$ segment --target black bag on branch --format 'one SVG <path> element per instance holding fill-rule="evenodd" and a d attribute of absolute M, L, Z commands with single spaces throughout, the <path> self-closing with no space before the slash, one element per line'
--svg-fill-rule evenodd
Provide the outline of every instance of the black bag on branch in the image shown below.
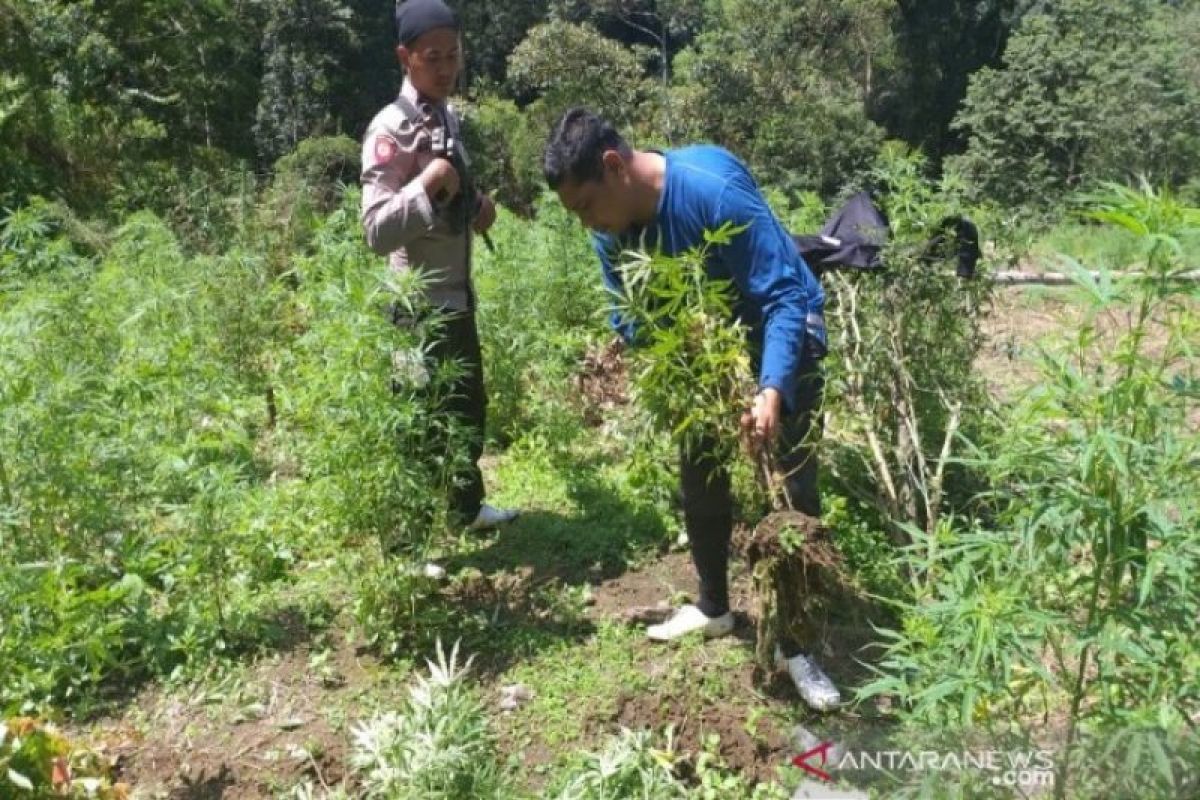
<path fill-rule="evenodd" d="M 793 239 L 808 265 L 819 276 L 827 270 L 844 269 L 867 272 L 885 271 L 886 267 L 881 256 L 889 235 L 889 223 L 882 211 L 876 206 L 868 192 L 860 192 L 852 197 L 828 219 L 818 235 L 793 234 Z M 957 274 L 961 278 L 975 277 L 975 267 L 981 255 L 977 228 L 971 220 L 962 216 L 950 216 L 940 222 L 936 233 L 925 246 L 922 258 L 931 264 L 947 256 L 946 247 L 953 247 Z"/>

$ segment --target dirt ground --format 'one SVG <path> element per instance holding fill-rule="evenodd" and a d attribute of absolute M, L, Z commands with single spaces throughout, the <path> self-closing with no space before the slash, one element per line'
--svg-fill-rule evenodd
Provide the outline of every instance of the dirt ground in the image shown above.
<path fill-rule="evenodd" d="M 375 676 L 376 661 L 349 642 L 336 636 L 315 667 L 316 652 L 307 644 L 262 660 L 246 673 L 190 696 L 150 688 L 133 700 L 126 714 L 96 723 L 82 738 L 115 762 L 116 777 L 134 787 L 134 797 L 179 800 L 234 800 L 273 797 L 306 779 L 331 786 L 341 782 L 347 767 L 348 735 L 336 729 L 337 717 L 329 712 L 342 708 L 364 693 L 381 691 Z"/>
<path fill-rule="evenodd" d="M 746 663 L 724 677 L 733 691 L 716 702 L 699 703 L 680 687 L 620 694 L 612 719 L 599 719 L 588 733 L 598 742 L 622 729 L 662 731 L 669 722 L 674 726 L 674 742 L 677 753 L 700 754 L 709 735 L 719 735 L 718 754 L 729 767 L 757 781 L 774 777 L 776 767 L 794 756 L 794 745 L 776 723 L 768 717 L 751 721 L 748 711 L 768 698 L 775 703 L 794 703 L 785 680 L 770 680 L 765 686 L 755 677 L 753 663 Z M 666 618 L 672 603 L 694 595 L 696 578 L 688 552 L 670 552 L 645 567 L 595 584 L 588 616 L 596 621 L 607 620 L 638 627 Z M 653 675 L 662 668 L 661 650 L 670 646 L 640 640 L 634 647 L 639 669 Z M 736 625 L 731 646 L 753 649 L 755 628 L 747 613 L 735 611 Z M 737 564 L 732 571 L 731 593 L 739 610 L 750 593 L 750 575 Z M 553 760 L 555 753 L 536 748 L 525 752 L 525 769 L 531 772 Z"/>
<path fill-rule="evenodd" d="M 183 800 L 244 800 L 274 797 L 305 780 L 334 787 L 346 777 L 349 736 L 347 725 L 365 715 L 358 698 L 372 697 L 375 705 L 391 691 L 399 703 L 401 688 L 380 681 L 387 668 L 347 638 L 333 635 L 320 650 L 307 643 L 267 658 L 242 673 L 192 695 L 152 688 L 133 698 L 125 713 L 77 729 L 72 735 L 114 761 L 116 777 L 134 787 L 135 797 Z M 793 746 L 769 719 L 760 721 L 752 736 L 747 725 L 747 707 L 766 690 L 790 702 L 786 681 L 758 686 L 750 663 L 730 677 L 737 692 L 718 703 L 699 707 L 687 697 L 668 693 L 643 693 L 621 696 L 614 719 L 594 726 L 597 741 L 621 727 L 661 729 L 673 721 L 679 751 L 699 753 L 708 734 L 720 735 L 720 755 L 732 767 L 749 776 L 766 779 L 792 754 Z M 646 566 L 594 585 L 588 616 L 596 620 L 609 619 L 640 626 L 658 610 L 665 616 L 669 601 L 694 591 L 695 577 L 688 553 L 672 552 Z M 739 614 L 736 634 L 746 647 L 753 647 L 754 623 L 744 614 Z M 743 571 L 734 573 L 733 595 L 744 599 L 749 591 L 749 576 Z M 527 770 L 552 760 L 553 752 L 526 752 Z M 656 651 L 648 646 L 637 654 L 647 670 L 655 669 Z M 499 693 L 494 678 L 480 687 L 485 698 Z M 630 609 L 641 609 L 644 617 L 629 614 Z"/>

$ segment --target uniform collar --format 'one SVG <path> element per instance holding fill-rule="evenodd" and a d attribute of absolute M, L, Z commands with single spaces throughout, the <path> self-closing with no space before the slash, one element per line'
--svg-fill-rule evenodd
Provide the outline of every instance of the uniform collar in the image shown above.
<path fill-rule="evenodd" d="M 407 76 L 404 79 L 400 92 L 400 96 L 410 101 L 417 108 L 422 109 L 427 106 L 438 111 L 444 111 L 446 107 L 445 101 L 438 102 L 432 101 L 424 97 L 415 87 Z"/>

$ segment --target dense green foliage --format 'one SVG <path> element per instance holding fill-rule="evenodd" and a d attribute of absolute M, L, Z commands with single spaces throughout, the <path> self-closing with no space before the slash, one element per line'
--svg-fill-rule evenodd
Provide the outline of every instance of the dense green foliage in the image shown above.
<path fill-rule="evenodd" d="M 979 195 L 1009 204 L 1051 205 L 1068 190 L 1101 180 L 1131 180 L 1143 175 L 1157 184 L 1178 186 L 1194 177 L 1200 158 L 1200 83 L 1196 79 L 1196 53 L 1200 40 L 1200 15 L 1150 0 L 1113 3 L 1100 0 L 1067 0 L 1039 8 L 1024 19 L 1005 52 L 1003 68 L 986 68 L 972 76 L 971 87 L 955 125 L 969 136 L 969 148 L 956 162 Z"/>
<path fill-rule="evenodd" d="M 462 97 L 482 128 L 474 135 L 485 179 L 509 205 L 527 213 L 537 196 L 538 154 L 550 120 L 571 103 L 592 105 L 643 141 L 670 144 L 704 137 L 729 147 L 749 160 L 762 179 L 792 193 L 814 189 L 829 198 L 867 171 L 885 136 L 922 150 L 936 168 L 950 155 L 979 197 L 1044 206 L 1066 188 L 1143 173 L 1176 187 L 1196 179 L 1200 137 L 1194 112 L 1200 65 L 1200 7 L 1194 2 L 1072 0 L 1049 5 L 1010 0 L 784 2 L 780 0 L 618 0 L 592 4 L 555 0 L 535 3 L 460 4 L 467 51 Z M 35 194 L 65 199 L 75 210 L 91 214 L 149 207 L 166 216 L 205 190 L 223 172 L 260 173 L 306 138 L 341 134 L 356 140 L 399 83 L 389 5 L 359 0 L 81 3 L 60 0 L 4 0 L 0 16 L 0 206 L 16 207 Z"/>
<path fill-rule="evenodd" d="M 236 246 L 220 256 L 187 256 L 161 221 L 146 213 L 133 216 L 113 234 L 102 254 L 77 254 L 36 207 L 10 216 L 4 224 L 6 289 L 0 296 L 0 404 L 0 592 L 6 609 L 21 609 L 0 632 L 0 658 L 6 666 L 0 704 L 9 708 L 80 695 L 98 686 L 270 639 L 270 583 L 283 579 L 304 542 L 366 536 L 390 549 L 418 547 L 437 528 L 439 487 L 454 477 L 455 461 L 445 458 L 443 423 L 429 417 L 442 381 L 436 372 L 430 391 L 392 375 L 393 353 L 421 347 L 433 330 L 401 336 L 383 317 L 388 298 L 419 297 L 415 286 L 396 286 L 358 239 L 356 214 L 338 210 L 314 231 L 311 257 L 296 260 L 289 276 L 273 275 L 262 253 Z"/>
<path fill-rule="evenodd" d="M 570 379 L 586 344 L 604 333 L 603 309 L 606 302 L 591 249 L 578 224 L 559 204 L 547 197 L 538 210 L 535 227 L 521 224 L 507 215 L 493 238 L 495 252 L 483 249 L 477 254 L 476 283 L 480 293 L 479 322 L 484 343 L 484 363 L 489 391 L 489 435 L 498 442 L 511 442 L 532 429 L 554 426 L 572 398 Z"/>
<path fill-rule="evenodd" d="M 877 187 L 892 227 L 885 275 L 826 275 L 829 342 L 823 461 L 828 526 L 856 579 L 894 604 L 898 621 L 861 699 L 888 698 L 887 718 L 916 743 L 934 733 L 1025 745 L 1049 728 L 1061 797 L 1185 796 L 1196 782 L 1198 452 L 1197 292 L 1179 278 L 1200 253 L 1200 3 L 1151 0 L 930 0 L 552 0 L 455 5 L 462 11 L 468 60 L 460 103 L 480 183 L 502 202 L 492 250 L 477 247 L 474 270 L 489 397 L 489 485 L 541 501 L 507 539 L 467 542 L 450 523 L 444 499 L 461 466 L 460 430 L 438 409 L 458 365 L 428 361 L 438 315 L 404 331 L 387 323 L 389 304 L 421 305 L 419 280 L 390 272 L 363 244 L 358 218 L 359 134 L 398 85 L 389 4 L 370 0 L 0 1 L 0 712 L 76 715 L 156 677 L 192 677 L 340 620 L 357 640 L 402 664 L 453 638 L 502 663 L 597 632 L 583 613 L 589 586 L 673 539 L 675 446 L 708 435 L 732 444 L 751 378 L 723 287 L 700 279 L 699 255 L 626 254 L 627 312 L 642 324 L 644 349 L 615 356 L 594 254 L 580 225 L 543 187 L 538 160 L 550 121 L 581 102 L 608 114 L 641 145 L 713 140 L 745 157 L 791 229 L 810 232 L 850 189 Z M 1039 354 L 1036 386 L 997 405 L 977 369 L 993 288 L 954 276 L 948 248 L 929 246 L 943 218 L 966 211 L 982 223 L 986 271 L 1021 258 L 1016 220 L 1061 223 L 1033 256 L 1068 250 L 1084 319 L 1065 340 Z M 483 701 L 444 657 L 398 711 L 359 728 L 356 775 L 379 796 L 513 796 Z M 770 797 L 783 790 L 724 772 L 711 744 L 693 760 L 644 732 L 629 732 L 575 761 L 545 786 L 561 797 Z M 0 765 L 46 784 L 58 741 L 29 720 L 0 727 Z M 518 565 L 535 576 L 520 597 L 503 596 L 490 571 Z M 907 788 L 919 796 L 973 796 L 1000 789 L 948 783 Z M 445 583 L 423 570 L 426 557 L 451 564 Z M 600 402 L 579 378 L 599 361 Z M 762 501 L 739 484 L 746 520 Z M 1122 189 L 1140 174 L 1162 188 Z"/>
<path fill-rule="evenodd" d="M 1200 213 L 1164 195 L 1115 188 L 1091 200 L 1091 218 L 1125 228 L 1141 237 L 1143 274 L 1118 279 L 1104 271 L 1098 280 L 1076 265 L 1073 269 L 1089 314 L 1075 333 L 1040 358 L 1041 381 L 1010 408 L 999 411 L 995 437 L 975 441 L 969 463 L 989 475 L 988 514 L 965 523 L 948 520 L 931 533 L 918 533 L 906 556 L 913 578 L 913 598 L 906 606 L 903 630 L 892 632 L 882 677 L 864 691 L 894 693 L 905 705 L 904 717 L 921 724 L 981 729 L 992 737 L 1018 732 L 1032 742 L 1035 733 L 1011 722 L 1063 708 L 1064 722 L 1054 725 L 1059 755 L 1056 796 L 1176 796 L 1195 776 L 1197 745 L 1192 728 L 1198 678 L 1196 569 L 1200 559 L 1197 456 L 1200 444 L 1194 425 L 1197 380 L 1195 292 L 1172 278 L 1184 270 L 1177 238 L 1200 225 Z M 1105 323 L 1119 313 L 1117 326 Z"/>
<path fill-rule="evenodd" d="M 876 509 L 899 537 L 897 526 L 909 524 L 931 531 L 948 506 L 946 491 L 958 492 L 958 504 L 971 489 L 967 473 L 952 461 L 961 431 L 978 432 L 989 404 L 983 377 L 974 366 L 984 344 L 982 326 L 993 287 L 987 279 L 960 279 L 954 268 L 955 237 L 941 234 L 942 221 L 967 212 L 961 185 L 947 177 L 936 185 L 922 179 L 923 158 L 889 148 L 871 176 L 888 190 L 883 204 L 890 223 L 890 239 L 884 254 L 890 269 L 885 279 L 873 274 L 833 273 L 826 278 L 828 318 L 832 334 L 827 367 L 831 401 L 828 446 L 830 471 L 841 493 Z M 990 265 L 985 261 L 980 267 L 985 275 Z"/>
<path fill-rule="evenodd" d="M 670 432 L 673 442 L 692 454 L 707 452 L 724 462 L 737 450 L 741 412 L 754 386 L 746 345 L 747 331 L 743 324 L 731 322 L 734 294 L 733 282 L 710 280 L 703 267 L 711 249 L 726 245 L 741 231 L 728 225 L 717 231 L 706 232 L 706 244 L 675 257 L 626 250 L 616 267 L 626 294 L 619 306 L 622 317 L 635 328 L 636 347 L 631 352 L 631 387 L 635 397 L 657 427 Z"/>

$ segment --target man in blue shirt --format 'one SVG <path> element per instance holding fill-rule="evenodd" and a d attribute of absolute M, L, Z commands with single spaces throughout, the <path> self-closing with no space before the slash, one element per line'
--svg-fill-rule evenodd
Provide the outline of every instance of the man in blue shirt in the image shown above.
<path fill-rule="evenodd" d="M 619 295 L 623 285 L 613 262 L 624 247 L 650 247 L 672 257 L 704 243 L 704 231 L 715 231 L 728 222 L 744 229 L 727 245 L 710 249 L 706 272 L 710 278 L 731 280 L 736 290 L 735 315 L 750 328 L 749 344 L 760 382 L 741 423 L 760 443 L 772 447 L 787 478 L 784 485 L 794 508 L 815 517 L 820 515 L 816 457 L 808 432 L 819 429 L 819 408 L 824 385 L 819 362 L 826 350 L 823 289 L 770 209 L 745 165 L 725 149 L 705 144 L 663 152 L 634 150 L 609 123 L 579 107 L 565 113 L 555 126 L 545 150 L 543 166 L 548 184 L 591 231 L 607 288 Z M 681 477 L 685 525 L 700 583 L 698 603 L 680 608 L 665 622 L 647 629 L 651 639 L 668 640 L 696 631 L 712 637 L 733 631 L 728 592 L 728 554 L 732 528 L 732 506 L 727 469 L 701 449 L 681 454 Z M 815 708 L 826 709 L 840 702 L 839 693 L 815 662 L 786 643 L 776 658 L 787 667 L 803 698 Z M 637 332 L 615 311 L 613 327 L 631 344 Z"/>

